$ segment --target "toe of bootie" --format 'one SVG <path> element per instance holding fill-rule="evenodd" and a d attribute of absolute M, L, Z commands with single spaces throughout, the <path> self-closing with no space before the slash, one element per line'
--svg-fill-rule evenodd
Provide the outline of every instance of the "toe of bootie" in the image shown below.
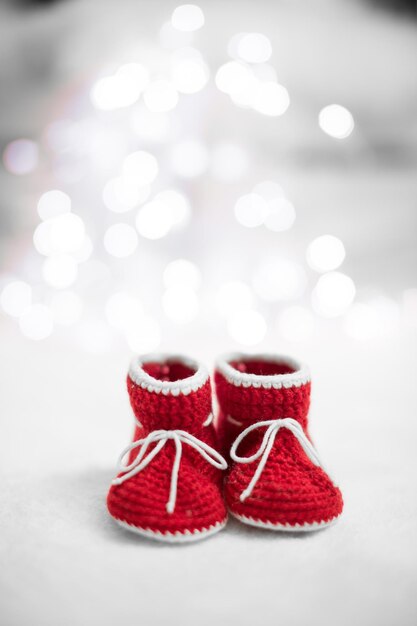
<path fill-rule="evenodd" d="M 318 530 L 335 522 L 341 514 L 343 509 L 343 502 L 341 493 L 339 489 L 322 469 L 314 467 L 297 478 L 289 476 L 279 476 L 276 471 L 272 472 L 265 471 L 250 495 L 242 500 L 242 496 L 251 478 L 246 468 L 234 467 L 226 480 L 225 492 L 228 508 L 232 515 L 247 524 L 278 531 L 292 531 L 296 532 Z"/>
<path fill-rule="evenodd" d="M 169 542 L 184 542 L 202 539 L 215 533 L 223 528 L 227 520 L 227 512 L 219 484 L 214 481 L 202 482 L 201 477 L 191 470 L 187 476 L 182 476 L 178 489 L 174 510 L 168 513 L 167 504 L 169 497 L 169 484 L 166 477 L 148 467 L 148 470 L 118 485 L 112 485 L 108 493 L 107 502 L 108 511 L 118 524 L 135 533 L 157 540 Z"/>

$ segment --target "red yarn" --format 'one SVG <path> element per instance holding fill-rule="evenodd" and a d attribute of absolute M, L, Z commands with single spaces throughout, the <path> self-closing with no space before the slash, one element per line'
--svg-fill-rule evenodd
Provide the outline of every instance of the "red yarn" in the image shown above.
<path fill-rule="evenodd" d="M 170 493 L 170 483 L 176 451 L 174 441 L 168 440 L 162 449 L 143 470 L 118 485 L 111 485 L 107 500 L 108 510 L 115 519 L 139 530 L 168 536 L 203 532 L 212 527 L 225 523 L 227 514 L 222 494 L 222 472 L 211 465 L 191 446 L 183 443 L 179 472 L 175 510 L 171 513 L 167 513 L 167 503 Z M 129 374 L 127 384 L 132 409 L 141 426 L 136 426 L 133 440 L 142 439 L 154 431 L 163 429 L 169 431 L 179 429 L 192 435 L 217 450 L 217 439 L 213 424 L 203 426 L 211 412 L 211 386 L 208 378 L 199 388 L 188 393 L 157 393 L 136 383 Z M 142 370 L 150 375 L 156 381 L 185 381 L 195 372 L 178 360 L 159 363 L 152 362 L 142 366 Z M 130 453 L 129 464 L 133 461 L 139 452 L 138 447 Z M 155 443 L 151 443 L 149 451 L 155 449 Z"/>
<path fill-rule="evenodd" d="M 230 463 L 225 485 L 225 494 L 229 510 L 236 516 L 271 526 L 306 525 L 329 522 L 342 513 L 343 503 L 341 493 L 323 469 L 312 462 L 293 433 L 283 427 L 277 435 L 265 466 L 252 492 L 243 502 L 240 498 L 242 493 L 248 486 L 257 468 L 259 460 L 248 463 Z M 242 358 L 227 361 L 236 371 L 255 375 L 244 387 L 240 380 L 238 385 L 227 379 L 221 366 L 216 369 L 215 376 L 216 393 L 219 402 L 218 431 L 225 455 L 238 435 L 249 426 L 261 421 L 291 418 L 299 423 L 308 439 L 308 414 L 310 399 L 310 383 L 307 379 L 301 384 L 293 367 L 278 358 L 275 363 L 269 358 L 246 359 Z M 266 428 L 260 427 L 246 435 L 239 448 L 239 456 L 248 457 L 257 452 L 265 434 Z M 266 388 L 257 383 L 257 376 L 272 376 L 276 387 Z"/>

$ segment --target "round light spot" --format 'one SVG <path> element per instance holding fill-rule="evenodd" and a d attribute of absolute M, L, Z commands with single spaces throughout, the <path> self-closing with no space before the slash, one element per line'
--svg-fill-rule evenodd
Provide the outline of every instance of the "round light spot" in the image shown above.
<path fill-rule="evenodd" d="M 289 106 L 290 100 L 287 89 L 282 85 L 272 82 L 267 81 L 265 82 L 259 82 L 253 106 L 256 111 L 265 115 L 272 116 L 279 116 L 285 113 Z"/>
<path fill-rule="evenodd" d="M 190 204 L 185 195 L 173 189 L 168 189 L 160 192 L 154 197 L 154 202 L 160 205 L 164 205 L 166 209 L 163 215 L 169 215 L 169 219 L 172 227 L 182 225 L 188 221 L 191 215 L 191 209 Z"/>
<path fill-rule="evenodd" d="M 32 289 L 29 284 L 23 281 L 14 281 L 8 283 L 2 290 L 0 298 L 0 302 L 3 309 L 7 314 L 14 317 L 19 317 L 31 305 L 32 297 Z"/>
<path fill-rule="evenodd" d="M 6 169 L 9 172 L 16 175 L 23 175 L 31 172 L 38 166 L 38 147 L 35 142 L 25 139 L 18 139 L 8 144 L 5 149 L 3 155 L 3 162 Z"/>
<path fill-rule="evenodd" d="M 19 326 L 23 335 L 33 340 L 41 340 L 50 336 L 53 330 L 53 316 L 51 310 L 43 304 L 34 304 L 26 309 L 19 319 Z"/>
<path fill-rule="evenodd" d="M 264 318 L 259 312 L 252 310 L 246 310 L 242 311 L 238 311 L 229 317 L 228 324 L 228 332 L 233 339 L 240 344 L 247 346 L 253 346 L 259 344 L 265 337 L 267 330 L 267 326 Z"/>
<path fill-rule="evenodd" d="M 49 239 L 51 247 L 54 253 L 69 253 L 74 252 L 80 248 L 84 242 L 85 232 L 85 226 L 83 220 L 78 216 L 72 213 L 67 213 L 58 217 L 50 221 Z"/>
<path fill-rule="evenodd" d="M 229 94 L 235 93 L 244 90 L 251 76 L 250 70 L 242 63 L 234 61 L 230 61 L 222 65 L 217 71 L 215 79 L 216 85 L 220 91 Z"/>
<path fill-rule="evenodd" d="M 252 193 L 240 197 L 237 201 L 234 208 L 234 213 L 237 221 L 242 225 L 246 227 L 251 228 L 261 225 L 264 221 L 268 213 L 267 205 L 263 198 L 257 194 Z"/>
<path fill-rule="evenodd" d="M 140 235 L 148 239 L 157 240 L 167 235 L 173 226 L 173 221 L 169 206 L 164 202 L 162 202 L 155 199 L 143 205 L 139 210 L 136 219 L 136 228 Z"/>
<path fill-rule="evenodd" d="M 265 225 L 270 231 L 279 232 L 287 230 L 291 228 L 295 221 L 296 215 L 294 207 L 290 201 L 285 198 L 277 198 L 268 202 L 268 210 L 269 212 L 265 220 Z"/>
<path fill-rule="evenodd" d="M 201 274 L 199 269 L 196 264 L 186 259 L 177 259 L 170 262 L 166 267 L 163 274 L 163 280 L 166 288 L 178 286 L 185 287 L 189 289 L 194 289 L 198 288 L 201 282 Z"/>
<path fill-rule="evenodd" d="M 128 257 L 134 253 L 138 244 L 138 238 L 134 228 L 127 224 L 123 223 L 118 223 L 109 227 L 105 233 L 104 238 L 104 246 L 107 252 L 112 256 L 119 258 Z"/>
<path fill-rule="evenodd" d="M 81 317 L 83 309 L 83 302 L 79 295 L 71 291 L 56 292 L 52 297 L 50 304 L 54 322 L 60 325 L 69 326 L 78 322 Z"/>
<path fill-rule="evenodd" d="M 42 268 L 42 273 L 44 281 L 51 286 L 58 289 L 66 288 L 73 284 L 77 278 L 78 268 L 76 261 L 69 255 L 50 256 L 44 260 Z"/>
<path fill-rule="evenodd" d="M 171 161 L 173 169 L 180 177 L 188 179 L 198 177 L 206 171 L 209 163 L 209 158 L 207 150 L 204 144 L 195 140 L 186 140 L 175 145 L 171 154 Z"/>
<path fill-rule="evenodd" d="M 131 63 L 122 66 L 114 75 L 101 78 L 93 85 L 90 95 L 93 105 L 98 109 L 108 111 L 130 106 L 138 100 L 143 90 L 148 83 L 149 77 L 147 69 L 142 65 L 135 63 Z"/>
<path fill-rule="evenodd" d="M 107 182 L 103 190 L 103 201 L 106 207 L 110 210 L 117 213 L 122 213 L 128 211 L 147 200 L 151 192 L 150 185 L 139 186 L 133 183 L 133 175 L 132 180 L 124 177 L 113 178 Z"/>
<path fill-rule="evenodd" d="M 325 317 L 335 317 L 341 315 L 347 310 L 354 300 L 356 290 L 353 280 L 348 276 L 339 272 L 329 272 L 320 277 L 312 293 L 312 303 L 315 311 Z"/>
<path fill-rule="evenodd" d="M 123 162 L 123 175 L 125 188 L 129 191 L 134 186 L 138 187 L 150 185 L 157 177 L 159 169 L 157 159 L 151 153 L 144 151 L 137 151 L 128 155 Z"/>
<path fill-rule="evenodd" d="M 320 272 L 325 272 L 333 270 L 339 267 L 343 262 L 345 258 L 345 249 L 341 240 L 334 236 L 330 235 L 323 235 L 313 240 L 308 246 L 306 256 L 309 266 L 313 269 Z"/>
<path fill-rule="evenodd" d="M 45 220 L 49 219 L 71 212 L 71 199 L 67 194 L 59 190 L 56 189 L 45 192 L 39 199 L 37 207 L 38 213 L 41 219 Z"/>
<path fill-rule="evenodd" d="M 243 60 L 250 63 L 265 63 L 271 57 L 272 51 L 270 40 L 264 35 L 260 33 L 244 33 L 239 39 L 237 43 L 237 55 Z"/>
<path fill-rule="evenodd" d="M 201 8 L 194 4 L 187 4 L 176 7 L 172 15 L 171 22 L 173 27 L 179 31 L 190 32 L 195 31 L 203 27 L 205 21 L 204 14 Z"/>
<path fill-rule="evenodd" d="M 144 93 L 144 102 L 146 106 L 151 112 L 160 113 L 169 111 L 175 108 L 178 102 L 178 93 L 173 84 L 166 80 L 162 79 L 151 83 Z"/>
<path fill-rule="evenodd" d="M 163 295 L 162 301 L 164 312 L 168 318 L 177 323 L 184 324 L 193 321 L 198 314 L 199 308 L 199 301 L 197 295 L 193 290 L 183 285 L 175 285 L 167 288 Z"/>
<path fill-rule="evenodd" d="M 294 305 L 286 308 L 279 317 L 278 322 L 278 329 L 281 335 L 287 340 L 296 342 L 308 340 L 313 334 L 314 330 L 314 318 L 311 312 L 307 309 L 301 306 Z"/>
<path fill-rule="evenodd" d="M 209 79 L 209 70 L 206 64 L 202 60 L 189 58 L 191 59 L 183 59 L 176 63 L 172 72 L 172 80 L 175 87 L 180 93 L 191 94 L 201 91 L 206 85 Z"/>
<path fill-rule="evenodd" d="M 333 104 L 325 107 L 319 112 L 319 126 L 325 133 L 335 138 L 340 139 L 348 137 L 352 132 L 354 128 L 354 120 L 352 115 L 348 109 L 340 105 Z"/>

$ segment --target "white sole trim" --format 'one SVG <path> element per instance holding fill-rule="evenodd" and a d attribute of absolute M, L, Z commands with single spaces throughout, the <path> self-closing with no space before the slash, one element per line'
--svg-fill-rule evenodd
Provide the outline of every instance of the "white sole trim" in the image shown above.
<path fill-rule="evenodd" d="M 319 530 L 331 526 L 337 522 L 341 516 L 341 514 L 328 521 L 315 522 L 310 524 L 276 524 L 271 522 L 267 522 L 254 518 L 236 514 L 230 511 L 231 515 L 243 523 L 255 527 L 282 532 L 310 532 Z"/>
<path fill-rule="evenodd" d="M 123 528 L 138 535 L 157 541 L 169 543 L 187 543 L 201 540 L 215 534 L 224 528 L 227 522 L 227 517 L 223 522 L 219 522 L 209 527 L 194 531 L 175 532 L 175 533 L 168 532 L 164 533 L 159 531 L 155 531 L 148 528 L 143 528 L 132 525 L 116 518 L 113 518 L 116 523 Z"/>

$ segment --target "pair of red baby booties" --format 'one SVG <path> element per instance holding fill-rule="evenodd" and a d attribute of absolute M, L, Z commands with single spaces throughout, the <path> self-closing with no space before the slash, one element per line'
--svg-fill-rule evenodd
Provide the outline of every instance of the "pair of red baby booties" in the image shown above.
<path fill-rule="evenodd" d="M 330 525 L 340 516 L 343 506 L 341 492 L 325 471 L 313 446 L 308 431 L 308 416 L 311 383 L 308 369 L 293 359 L 274 355 L 254 355 L 232 354 L 221 357 L 216 364 L 214 379 L 218 410 L 214 420 L 210 376 L 206 367 L 183 356 L 149 355 L 132 360 L 127 379 L 127 386 L 136 422 L 133 442 L 121 453 L 119 475 L 112 481 L 107 500 L 109 514 L 122 526 L 141 535 L 168 542 L 181 542 L 197 540 L 216 533 L 226 525 L 228 512 L 245 524 L 278 531 L 311 531 Z"/>

